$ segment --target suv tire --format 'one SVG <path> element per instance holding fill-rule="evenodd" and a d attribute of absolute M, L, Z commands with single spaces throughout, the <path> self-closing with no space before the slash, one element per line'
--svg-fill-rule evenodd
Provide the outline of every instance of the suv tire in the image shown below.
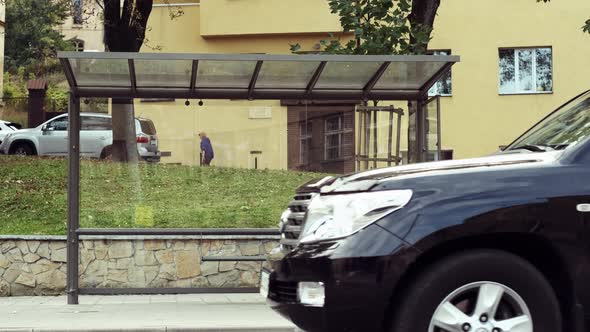
<path fill-rule="evenodd" d="M 35 154 L 32 148 L 29 144 L 20 142 L 21 143 L 16 143 L 11 149 L 11 154 L 18 155 L 26 156 Z"/>
<path fill-rule="evenodd" d="M 551 332 L 562 332 L 560 308 L 557 298 L 550 284 L 532 264 L 518 256 L 500 250 L 475 250 L 470 252 L 452 255 L 423 270 L 404 291 L 400 301 L 393 307 L 394 316 L 388 331 L 393 332 L 422 331 L 427 332 L 452 331 L 497 331 L 508 332 L 519 327 L 518 331 Z M 521 320 L 520 325 L 509 327 L 517 319 Z M 447 329 L 440 327 L 448 323 Z M 521 322 L 528 318 L 528 322 Z"/>

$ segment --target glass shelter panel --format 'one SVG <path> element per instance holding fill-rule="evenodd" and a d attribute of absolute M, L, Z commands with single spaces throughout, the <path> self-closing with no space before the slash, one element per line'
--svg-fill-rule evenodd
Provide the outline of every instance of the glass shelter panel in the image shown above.
<path fill-rule="evenodd" d="M 98 86 L 96 87 L 110 86 L 129 87 L 131 83 L 129 72 L 128 60 L 124 59 L 71 59 L 69 60 L 78 85 L 81 86 Z"/>
<path fill-rule="evenodd" d="M 263 64 L 256 83 L 256 88 L 290 88 L 305 89 L 310 81 L 320 62 L 302 61 L 291 62 L 277 61 L 265 61 Z"/>
<path fill-rule="evenodd" d="M 154 60 L 136 59 L 134 61 L 136 78 L 138 87 L 189 87 L 192 70 L 192 60 Z"/>
<path fill-rule="evenodd" d="M 414 90 L 419 89 L 447 63 L 445 62 L 392 62 L 381 78 L 374 87 L 375 90 L 391 89 Z"/>
<path fill-rule="evenodd" d="M 247 88 L 253 75 L 256 64 L 256 61 L 203 60 L 199 62 L 196 86 L 200 88 L 219 88 L 223 87 L 228 88 Z"/>
<path fill-rule="evenodd" d="M 424 106 L 425 118 L 425 131 L 426 161 L 437 161 L 441 159 L 440 151 L 441 145 L 440 138 L 441 140 L 440 113 L 440 97 L 436 96 L 427 101 Z"/>
<path fill-rule="evenodd" d="M 321 89 L 362 89 L 374 75 L 383 63 L 384 62 L 330 62 L 325 67 L 316 85 L 316 88 Z"/>

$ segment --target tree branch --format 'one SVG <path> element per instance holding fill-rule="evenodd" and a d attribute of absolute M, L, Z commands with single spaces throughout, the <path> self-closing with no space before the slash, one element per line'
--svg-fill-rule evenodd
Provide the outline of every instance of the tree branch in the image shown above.
<path fill-rule="evenodd" d="M 103 11 L 104 9 L 104 5 L 99 1 L 101 0 L 95 0 L 95 2 Z"/>
<path fill-rule="evenodd" d="M 120 25 L 123 26 L 131 26 L 132 16 L 131 18 L 132 13 L 134 10 L 134 5 L 133 0 L 124 0 L 121 17 Z M 137 1 L 142 1 L 140 0 L 134 0 Z"/>

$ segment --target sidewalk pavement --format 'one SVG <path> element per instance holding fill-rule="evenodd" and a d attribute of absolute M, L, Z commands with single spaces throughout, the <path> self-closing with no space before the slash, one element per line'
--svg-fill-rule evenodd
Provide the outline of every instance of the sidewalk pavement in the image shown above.
<path fill-rule="evenodd" d="M 271 310 L 259 294 L 190 294 L 188 295 L 140 295 L 118 296 L 80 296 L 80 305 L 67 305 L 66 296 L 48 297 L 10 297 L 0 298 L 0 331 L 21 332 L 41 331 L 46 332 L 78 331 L 89 332 L 104 332 L 119 331 L 148 332 L 229 331 L 293 332 L 295 328 L 292 324 Z"/>

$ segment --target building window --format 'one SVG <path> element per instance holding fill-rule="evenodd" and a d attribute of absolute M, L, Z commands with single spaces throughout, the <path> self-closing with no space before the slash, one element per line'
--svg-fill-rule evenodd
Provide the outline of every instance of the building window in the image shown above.
<path fill-rule="evenodd" d="M 336 116 L 332 116 L 325 119 L 325 140 L 324 144 L 325 148 L 325 160 L 337 160 L 342 158 L 342 150 L 343 145 L 344 135 L 347 131 L 344 126 L 344 120 L 342 115 L 338 115 Z"/>
<path fill-rule="evenodd" d="M 309 160 L 312 140 L 312 121 L 306 121 L 304 122 L 300 122 L 299 127 L 300 125 L 300 164 L 305 165 L 309 164 Z"/>
<path fill-rule="evenodd" d="M 442 77 L 429 89 L 428 94 L 430 96 L 438 96 L 436 95 L 445 96 L 452 96 L 452 77 L 451 70 L 450 70 Z M 433 55 L 451 55 L 451 50 L 439 50 L 437 51 L 431 51 L 427 53 Z"/>
<path fill-rule="evenodd" d="M 499 94 L 505 94 L 542 93 L 550 93 L 553 91 L 552 70 L 552 50 L 549 46 L 544 48 L 525 48 L 499 49 Z"/>
<path fill-rule="evenodd" d="M 79 25 L 83 23 L 83 0 L 72 0 L 73 2 L 73 23 Z"/>
<path fill-rule="evenodd" d="M 84 41 L 76 39 L 75 39 L 71 41 L 75 51 L 78 52 L 83 52 L 84 50 Z"/>

